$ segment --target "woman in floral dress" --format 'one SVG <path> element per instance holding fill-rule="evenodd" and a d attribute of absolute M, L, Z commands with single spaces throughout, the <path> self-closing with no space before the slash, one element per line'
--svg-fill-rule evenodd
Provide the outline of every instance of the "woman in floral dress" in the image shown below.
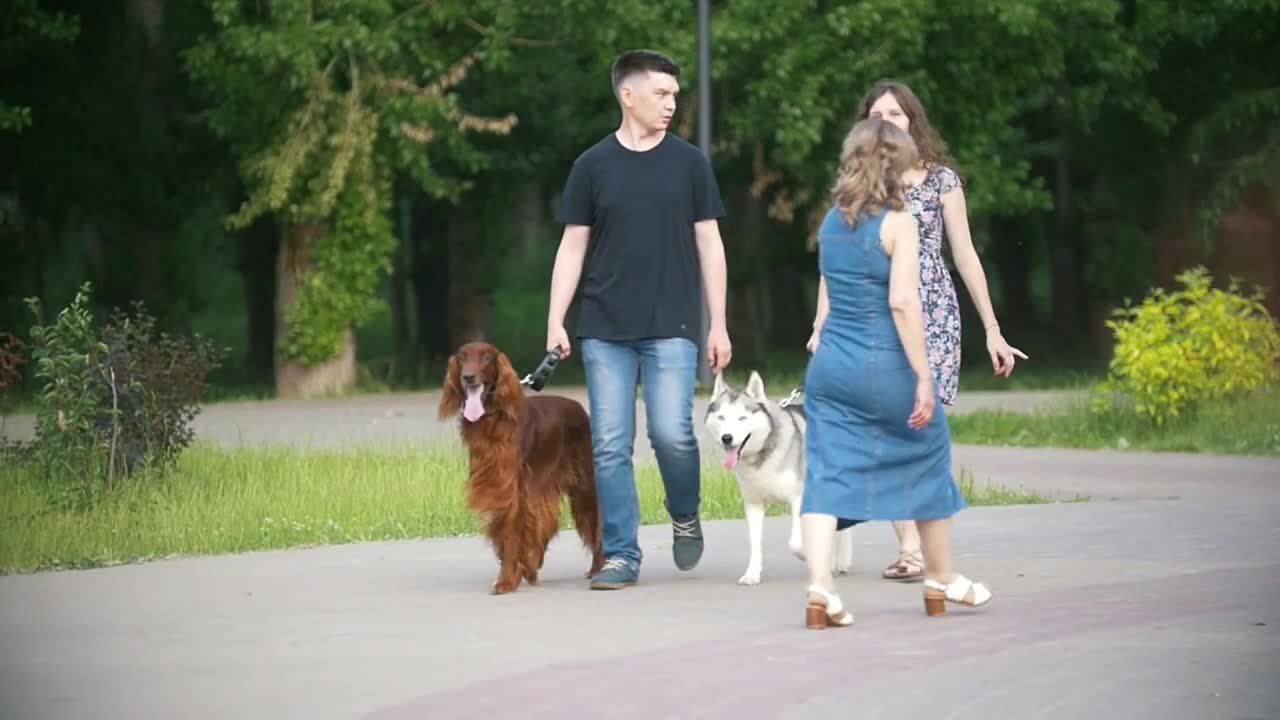
<path fill-rule="evenodd" d="M 882 118 L 909 132 L 919 151 L 920 164 L 904 174 L 907 204 L 918 225 L 920 244 L 920 290 L 925 322 L 927 358 L 940 401 L 949 406 L 955 403 L 961 362 L 961 321 L 956 289 L 942 256 L 943 230 L 951 248 L 953 260 L 983 323 L 994 373 L 1007 378 L 1014 368 L 1016 356 L 1027 360 L 1027 356 L 1007 343 L 1002 335 L 990 301 L 985 274 L 970 235 L 964 192 L 960 178 L 952 168 L 946 145 L 929 123 L 926 112 L 916 95 L 905 84 L 886 80 L 875 84 L 862 99 L 855 122 L 871 117 Z M 900 544 L 899 557 L 882 573 L 886 579 L 905 580 L 923 578 L 924 568 L 918 532 L 912 522 L 893 522 Z M 817 336 L 809 341 L 811 352 Z"/>

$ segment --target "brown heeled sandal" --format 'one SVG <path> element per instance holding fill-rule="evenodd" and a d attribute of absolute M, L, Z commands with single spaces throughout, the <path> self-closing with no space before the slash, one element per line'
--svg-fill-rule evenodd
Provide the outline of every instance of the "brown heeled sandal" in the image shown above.
<path fill-rule="evenodd" d="M 806 610 L 806 628 L 811 629 L 825 629 L 829 627 L 844 627 L 852 624 L 854 619 L 852 615 L 844 609 L 839 596 L 828 592 L 816 585 L 811 585 L 808 589 L 809 593 L 823 596 L 825 603 L 817 603 L 809 599 Z"/>

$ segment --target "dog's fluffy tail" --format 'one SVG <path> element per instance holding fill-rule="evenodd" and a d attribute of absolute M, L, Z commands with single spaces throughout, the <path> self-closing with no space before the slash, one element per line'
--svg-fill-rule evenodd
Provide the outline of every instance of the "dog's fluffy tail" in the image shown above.
<path fill-rule="evenodd" d="M 594 475 L 592 449 L 589 440 L 573 450 L 575 456 L 571 465 L 576 470 L 569 489 L 570 508 L 577 532 L 583 543 L 593 554 L 592 572 L 598 571 L 603 564 L 602 543 L 602 532 L 597 490 Z"/>

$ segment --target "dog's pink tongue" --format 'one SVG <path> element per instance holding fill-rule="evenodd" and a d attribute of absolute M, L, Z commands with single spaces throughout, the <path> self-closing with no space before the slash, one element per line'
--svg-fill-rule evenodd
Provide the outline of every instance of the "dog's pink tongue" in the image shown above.
<path fill-rule="evenodd" d="M 474 422 L 484 415 L 484 411 L 482 395 L 483 387 L 481 384 L 467 389 L 467 395 L 463 409 L 463 415 L 466 420 L 470 422 Z"/>
<path fill-rule="evenodd" d="M 738 462 L 740 453 L 740 447 L 736 447 L 732 448 L 726 448 L 723 462 L 725 469 L 733 470 Z"/>

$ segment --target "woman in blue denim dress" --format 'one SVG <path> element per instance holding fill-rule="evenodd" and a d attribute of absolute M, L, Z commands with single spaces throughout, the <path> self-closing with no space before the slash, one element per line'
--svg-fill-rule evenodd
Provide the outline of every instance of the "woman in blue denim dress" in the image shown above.
<path fill-rule="evenodd" d="M 964 191 L 944 142 L 930 124 L 921 102 L 909 87 L 893 80 L 876 83 L 862 99 L 855 121 L 874 118 L 887 120 L 910 134 L 918 149 L 919 161 L 904 174 L 906 203 L 918 226 L 920 250 L 920 290 L 924 316 L 926 352 L 939 400 L 948 407 L 955 402 L 961 365 L 961 319 L 956 289 L 942 255 L 944 229 L 957 270 L 965 283 L 986 331 L 986 342 L 995 375 L 1006 377 L 1013 371 L 1016 359 L 1028 357 L 1004 340 L 990 300 L 985 274 L 970 236 Z M 919 536 L 912 523 L 892 523 L 900 543 L 899 557 L 882 572 L 886 579 L 911 580 L 923 577 L 924 568 Z"/>
<path fill-rule="evenodd" d="M 872 117 L 855 125 L 844 142 L 838 177 L 832 191 L 832 205 L 819 229 L 820 296 L 828 310 L 818 328 L 818 341 L 805 378 L 805 449 L 806 473 L 800 519 L 805 558 L 810 571 L 806 623 L 812 629 L 851 625 L 852 619 L 839 597 L 830 571 L 834 530 L 858 522 L 878 520 L 903 521 L 919 525 L 927 568 L 924 602 L 929 615 L 944 614 L 947 602 L 979 607 L 992 599 L 989 589 L 953 571 L 950 544 L 951 518 L 966 506 L 951 471 L 950 436 L 945 414 L 935 412 L 937 393 L 926 355 L 920 284 L 918 229 L 905 201 L 902 174 L 917 158 L 911 137 L 891 122 Z"/>

